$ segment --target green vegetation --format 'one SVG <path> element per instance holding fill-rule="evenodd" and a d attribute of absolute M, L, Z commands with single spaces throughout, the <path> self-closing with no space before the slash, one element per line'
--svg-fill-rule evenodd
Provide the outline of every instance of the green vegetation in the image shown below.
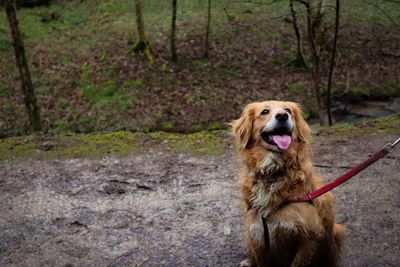
<path fill-rule="evenodd" d="M 216 121 L 217 122 L 213 122 L 208 126 L 208 130 L 211 131 L 220 130 L 224 128 L 222 124 L 220 122 Z"/>
<path fill-rule="evenodd" d="M 316 115 L 311 79 L 305 71 L 293 70 L 292 61 L 295 55 L 295 40 L 290 20 L 280 16 L 290 13 L 288 1 L 274 1 L 270 5 L 263 1 L 236 1 L 212 0 L 211 48 L 208 60 L 202 58 L 207 1 L 178 0 L 177 40 L 179 61 L 176 65 L 169 60 L 169 37 L 171 18 L 171 2 L 162 0 L 146 0 L 143 7 L 146 33 L 154 53 L 154 68 L 148 69 L 143 55 L 135 54 L 128 51 L 137 40 L 135 22 L 134 1 L 126 0 L 56 1 L 48 7 L 18 8 L 18 15 L 39 103 L 43 106 L 42 115 L 48 126 L 46 130 L 60 133 L 73 132 L 107 131 L 121 129 L 140 131 L 196 132 L 203 130 L 223 129 L 223 123 L 238 116 L 243 105 L 251 101 L 276 98 L 301 102 L 310 118 Z M 332 93 L 340 97 L 344 91 L 353 99 L 367 99 L 399 96 L 399 77 L 396 62 L 398 32 L 387 15 L 398 21 L 400 14 L 399 4 L 383 0 L 378 4 L 384 13 L 360 0 L 343 2 L 341 38 L 339 48 L 342 55 Z M 4 12 L 0 12 L 0 136 L 18 135 L 26 131 L 25 115 L 11 42 L 9 29 Z M 369 59 L 370 55 L 380 55 L 383 41 L 388 55 L 382 60 L 375 58 Z M 328 57 L 331 49 L 329 44 L 321 50 L 324 57 Z M 327 7 L 326 19 L 331 19 L 334 13 Z M 299 21 L 305 21 L 304 13 L 299 13 Z M 371 53 L 367 57 L 365 43 Z M 349 73 L 348 81 L 341 73 Z M 221 113 L 216 121 L 215 110 Z M 335 1 L 329 0 L 326 4 L 331 5 Z"/>
<path fill-rule="evenodd" d="M 4 160 L 25 159 L 43 159 L 50 160 L 64 158 L 75 158 L 79 157 L 100 158 L 108 155 L 123 156 L 132 153 L 138 153 L 151 151 L 153 149 L 159 149 L 177 152 L 190 153 L 202 155 L 218 155 L 224 153 L 231 148 L 233 143 L 232 136 L 226 131 L 205 131 L 189 134 L 178 134 L 162 132 L 144 133 L 134 133 L 123 131 L 103 134 L 62 134 L 51 137 L 38 135 L 36 136 L 14 137 L 0 140 L 0 161 Z M 397 133 L 400 126 L 400 114 L 378 119 L 362 121 L 354 124 L 342 124 L 331 127 L 320 128 L 316 134 L 334 140 L 347 140 L 359 136 L 367 136 L 371 134 L 392 134 Z"/>
<path fill-rule="evenodd" d="M 190 134 L 176 134 L 161 132 L 157 132 L 145 134 L 119 131 L 112 133 L 92 135 L 93 134 L 63 134 L 52 137 L 31 136 L 23 137 L 8 138 L 0 140 L 0 160 L 26 159 L 30 158 L 51 160 L 53 159 L 82 157 L 97 158 L 103 157 L 108 155 L 123 156 L 130 153 L 145 152 L 160 146 L 164 149 L 176 152 L 181 152 L 198 154 L 203 155 L 214 155 L 224 153 L 227 146 L 231 141 L 225 132 L 218 131 L 208 132 L 202 132 Z"/>
<path fill-rule="evenodd" d="M 390 116 L 376 119 L 368 120 L 363 120 L 359 122 L 352 124 L 347 123 L 345 124 L 338 124 L 331 127 L 322 127 L 317 131 L 317 135 L 325 136 L 331 139 L 336 140 L 349 140 L 347 139 L 359 136 L 367 136 L 370 134 L 377 134 L 381 133 L 388 134 L 398 134 L 400 127 L 400 114 Z"/>
<path fill-rule="evenodd" d="M 0 97 L 7 95 L 8 91 L 8 89 L 5 84 L 0 83 Z"/>

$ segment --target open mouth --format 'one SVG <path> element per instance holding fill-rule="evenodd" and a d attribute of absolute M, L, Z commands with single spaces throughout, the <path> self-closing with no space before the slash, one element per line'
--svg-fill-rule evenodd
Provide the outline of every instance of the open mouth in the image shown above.
<path fill-rule="evenodd" d="M 282 150 L 286 150 L 288 149 L 290 145 L 292 140 L 291 136 L 292 134 L 290 130 L 286 127 L 280 127 L 273 130 L 274 131 L 267 132 L 265 131 L 261 133 L 261 137 L 265 142 L 266 143 L 270 145 L 275 146 Z"/>

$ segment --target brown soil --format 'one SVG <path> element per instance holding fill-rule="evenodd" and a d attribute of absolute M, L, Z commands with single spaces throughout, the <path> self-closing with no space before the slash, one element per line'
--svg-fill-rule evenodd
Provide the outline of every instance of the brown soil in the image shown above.
<path fill-rule="evenodd" d="M 198 156 L 154 150 L 146 154 L 133 154 L 124 158 L 106 157 L 100 160 L 76 159 L 45 161 L 32 160 L 0 162 L 0 266 L 236 266 L 247 255 L 243 252 L 241 220 L 236 182 L 238 169 L 233 148 L 222 156 Z M 348 230 L 348 249 L 343 266 L 400 266 L 400 254 L 398 226 L 400 222 L 400 160 L 399 149 L 334 191 L 337 198 L 337 221 L 344 223 Z M 328 181 L 334 178 L 382 147 L 386 140 L 394 139 L 394 135 L 379 134 L 360 137 L 345 141 L 330 141 L 317 136 L 315 142 L 315 162 L 321 175 Z"/>

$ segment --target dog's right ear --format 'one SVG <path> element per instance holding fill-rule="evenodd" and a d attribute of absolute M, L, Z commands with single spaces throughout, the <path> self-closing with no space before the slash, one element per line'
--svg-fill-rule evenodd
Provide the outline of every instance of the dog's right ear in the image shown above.
<path fill-rule="evenodd" d="M 232 126 L 232 133 L 235 137 L 236 139 L 237 147 L 240 149 L 245 149 L 250 147 L 252 143 L 253 119 L 254 121 L 254 111 L 253 106 L 249 103 L 244 109 L 241 116 L 238 120 L 234 120 L 230 125 Z"/>

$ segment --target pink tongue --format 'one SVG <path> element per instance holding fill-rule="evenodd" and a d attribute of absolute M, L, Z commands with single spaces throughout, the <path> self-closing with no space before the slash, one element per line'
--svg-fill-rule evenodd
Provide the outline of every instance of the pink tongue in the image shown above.
<path fill-rule="evenodd" d="M 273 135 L 272 137 L 274 142 L 277 144 L 280 149 L 285 150 L 290 146 L 291 142 L 291 137 L 287 135 L 279 136 L 281 135 Z"/>

